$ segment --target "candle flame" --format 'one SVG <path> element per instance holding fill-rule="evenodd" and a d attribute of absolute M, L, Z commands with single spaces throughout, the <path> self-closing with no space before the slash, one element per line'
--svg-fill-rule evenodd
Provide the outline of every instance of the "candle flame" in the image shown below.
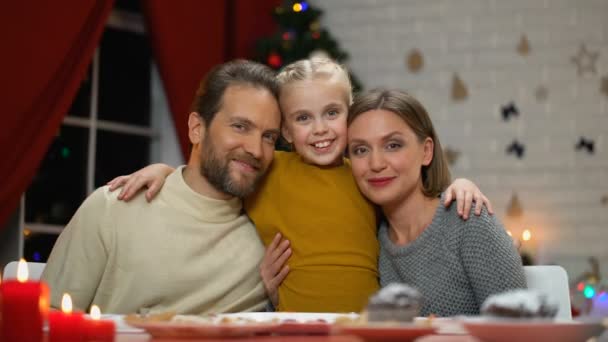
<path fill-rule="evenodd" d="M 26 259 L 21 258 L 18 264 L 17 273 L 17 280 L 22 283 L 27 281 L 28 279 L 29 274 L 27 264 L 25 260 Z"/>
<path fill-rule="evenodd" d="M 523 231 L 522 236 L 523 241 L 529 241 L 531 238 L 531 234 L 530 230 L 527 229 Z"/>
<path fill-rule="evenodd" d="M 96 305 L 92 305 L 90 311 L 90 315 L 93 320 L 99 320 L 101 317 L 101 313 L 100 308 Z"/>
<path fill-rule="evenodd" d="M 63 312 L 68 314 L 72 313 L 72 301 L 70 295 L 66 293 L 64 293 L 62 299 L 62 306 L 61 304 L 62 310 Z"/>

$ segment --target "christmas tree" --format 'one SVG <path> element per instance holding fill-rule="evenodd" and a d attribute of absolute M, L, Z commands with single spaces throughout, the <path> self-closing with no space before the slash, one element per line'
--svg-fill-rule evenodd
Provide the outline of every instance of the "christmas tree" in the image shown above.
<path fill-rule="evenodd" d="M 327 57 L 344 64 L 348 58 L 348 54 L 340 48 L 338 43 L 327 30 L 321 27 L 319 20 L 322 14 L 321 10 L 312 6 L 305 1 L 292 1 L 284 1 L 282 5 L 275 8 L 273 15 L 279 27 L 278 31 L 272 35 L 258 40 L 256 44 L 256 59 L 260 62 L 268 65 L 276 70 L 297 60 L 314 57 Z M 350 72 L 351 80 L 355 91 L 361 90 L 362 86 L 358 79 Z"/>

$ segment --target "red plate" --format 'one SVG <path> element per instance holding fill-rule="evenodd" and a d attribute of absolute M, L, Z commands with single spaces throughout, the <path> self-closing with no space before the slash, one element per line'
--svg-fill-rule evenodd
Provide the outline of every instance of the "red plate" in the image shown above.
<path fill-rule="evenodd" d="M 234 324 L 205 324 L 189 322 L 150 322 L 148 323 L 134 323 L 133 326 L 143 329 L 154 338 L 206 338 L 229 337 L 242 337 L 247 336 L 268 334 L 273 333 L 279 324 L 262 323 Z"/>
<path fill-rule="evenodd" d="M 344 334 L 355 335 L 369 341 L 413 341 L 417 338 L 422 336 L 434 334 L 436 330 L 434 327 L 422 326 L 414 324 L 405 324 L 401 325 L 390 326 L 386 325 L 351 325 L 337 326 L 334 328 L 334 332 Z"/>

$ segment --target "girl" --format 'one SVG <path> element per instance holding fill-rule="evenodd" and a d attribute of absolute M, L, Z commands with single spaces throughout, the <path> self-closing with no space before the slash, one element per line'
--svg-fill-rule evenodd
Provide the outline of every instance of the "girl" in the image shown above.
<path fill-rule="evenodd" d="M 245 207 L 267 249 L 266 256 L 261 267 L 261 274 L 273 303 L 281 311 L 322 312 L 347 312 L 360 311 L 366 303 L 370 295 L 378 289 L 378 246 L 375 209 L 361 195 L 352 176 L 350 163 L 342 157 L 347 143 L 347 112 L 352 99 L 351 85 L 346 69 L 334 62 L 323 58 L 297 61 L 285 67 L 277 76 L 280 86 L 279 101 L 283 115 L 282 134 L 296 152 L 275 152 L 274 161 L 257 193 L 245 199 Z M 145 185 L 150 185 L 146 197 L 151 198 L 162 184 L 165 174 L 173 170 L 169 167 L 153 165 L 131 176 L 119 177 L 109 183 L 112 190 L 126 183 L 118 198 L 127 200 Z M 458 199 L 458 210 L 467 218 L 473 198 L 479 205 L 477 212 L 481 211 L 481 203 L 490 203 L 470 181 L 461 180 L 447 191 L 446 206 L 454 196 Z"/>

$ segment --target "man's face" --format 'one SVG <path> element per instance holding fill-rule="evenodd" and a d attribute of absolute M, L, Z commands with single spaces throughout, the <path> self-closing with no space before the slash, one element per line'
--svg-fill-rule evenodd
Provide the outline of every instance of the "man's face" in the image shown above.
<path fill-rule="evenodd" d="M 265 89 L 246 85 L 235 85 L 227 88 L 224 94 L 222 104 L 219 111 L 207 129 L 202 142 L 201 155 L 201 175 L 206 178 L 208 182 L 218 190 L 236 197 L 245 197 L 254 191 L 257 184 L 268 168 L 272 161 L 275 143 L 279 136 L 281 116 L 278 104 L 272 93 Z"/>

